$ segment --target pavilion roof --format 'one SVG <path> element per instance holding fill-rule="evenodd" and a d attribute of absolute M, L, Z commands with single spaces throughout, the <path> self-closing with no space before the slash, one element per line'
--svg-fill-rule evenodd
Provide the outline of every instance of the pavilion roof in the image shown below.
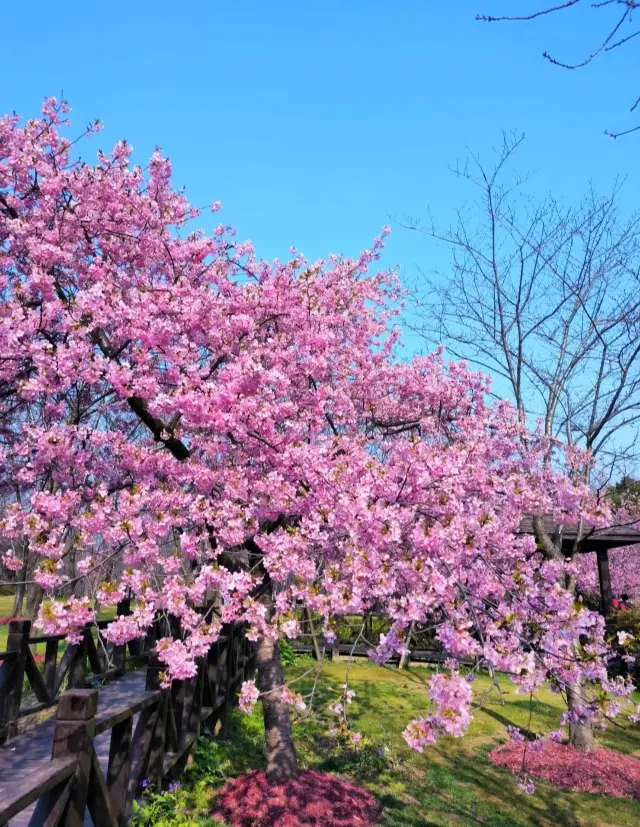
<path fill-rule="evenodd" d="M 583 536 L 580 542 L 579 553 L 589 553 L 607 549 L 635 545 L 639 546 L 638 550 L 640 554 L 640 531 L 626 525 L 617 525 L 598 528 L 583 524 L 582 529 Z M 578 523 L 562 524 L 562 541 L 563 549 L 569 550 L 575 541 L 578 529 Z M 528 515 L 520 522 L 520 533 L 534 535 L 532 515 Z M 550 517 L 543 517 L 545 530 L 549 535 L 558 534 L 559 524 Z"/>

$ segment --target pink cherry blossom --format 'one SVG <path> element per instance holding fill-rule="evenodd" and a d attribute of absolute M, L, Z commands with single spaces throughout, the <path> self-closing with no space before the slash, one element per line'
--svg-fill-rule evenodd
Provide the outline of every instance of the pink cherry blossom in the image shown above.
<path fill-rule="evenodd" d="M 13 551 L 9 551 L 2 555 L 2 565 L 6 568 L 11 571 L 20 571 L 23 567 L 23 563 L 20 559 L 16 557 Z"/>
<path fill-rule="evenodd" d="M 261 695 L 254 681 L 250 680 L 251 681 L 244 681 L 242 684 L 239 696 L 239 706 L 242 711 L 246 713 L 250 713 Z"/>
<path fill-rule="evenodd" d="M 395 319 L 403 297 L 395 272 L 374 272 L 388 228 L 361 255 L 308 262 L 295 248 L 285 260 L 264 261 L 224 223 L 208 233 L 192 228 L 198 213 L 172 185 L 170 163 L 158 150 L 144 168 L 136 165 L 125 141 L 85 162 L 77 159 L 98 125 L 72 145 L 66 107 L 49 99 L 40 118 L 23 123 L 14 115 L 0 119 L 0 483 L 7 505 L 0 517 L 0 533 L 10 539 L 28 542 L 36 579 L 48 593 L 36 623 L 47 632 L 76 636 L 94 618 L 96 602 L 114 605 L 127 592 L 135 612 L 112 621 L 104 635 L 118 646 L 145 635 L 158 614 L 180 619 L 181 635 L 167 631 L 156 647 L 171 680 L 189 678 L 226 623 L 244 623 L 249 640 L 297 635 L 303 605 L 319 617 L 329 642 L 335 636 L 335 618 L 384 608 L 392 626 L 371 656 L 380 663 L 403 651 L 411 622 L 432 624 L 452 660 L 429 682 L 424 716 L 408 725 L 404 738 L 418 750 L 444 735 L 463 736 L 471 719 L 471 683 L 457 671 L 457 662 L 470 658 L 510 676 L 518 691 L 534 695 L 548 679 L 556 692 L 585 679 L 591 689 L 574 718 L 597 721 L 627 702 L 631 682 L 607 679 L 604 620 L 575 601 L 563 584 L 576 568 L 538 554 L 534 539 L 517 534 L 524 513 L 548 514 L 567 523 L 583 517 L 596 526 L 607 523 L 607 509 L 573 472 L 579 457 L 524 426 L 509 403 L 489 401 L 490 382 L 463 363 L 448 362 L 442 351 L 402 361 Z M 334 708 L 345 731 L 350 692 L 344 686 Z M 250 681 L 240 695 L 248 709 L 260 694 Z M 60 599 L 81 582 L 87 598 Z M 200 610 L 215 592 L 215 611 Z"/>

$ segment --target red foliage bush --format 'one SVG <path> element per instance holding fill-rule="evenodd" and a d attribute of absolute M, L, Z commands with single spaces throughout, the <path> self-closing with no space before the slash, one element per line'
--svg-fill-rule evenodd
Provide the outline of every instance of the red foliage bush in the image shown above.
<path fill-rule="evenodd" d="M 640 798 L 640 760 L 631 756 L 604 749 L 598 749 L 590 753 L 579 752 L 567 745 L 547 741 L 541 751 L 537 752 L 527 748 L 525 758 L 525 771 L 533 777 L 543 779 L 558 787 L 564 787 L 581 792 L 600 793 L 623 798 Z M 507 768 L 516 774 L 521 772 L 525 743 L 511 742 L 494 749 L 489 756 L 493 762 Z"/>
<path fill-rule="evenodd" d="M 379 807 L 374 797 L 365 789 L 326 773 L 311 771 L 305 771 L 295 780 L 276 785 L 269 783 L 264 772 L 252 772 L 230 781 L 218 795 L 213 816 L 223 821 L 231 827 L 373 827 L 378 821 Z"/>

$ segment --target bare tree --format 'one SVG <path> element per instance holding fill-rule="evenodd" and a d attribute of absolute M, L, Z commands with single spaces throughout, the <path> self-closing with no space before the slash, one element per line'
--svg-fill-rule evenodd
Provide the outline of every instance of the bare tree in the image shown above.
<path fill-rule="evenodd" d="M 421 272 L 414 289 L 417 311 L 411 326 L 431 344 L 444 343 L 452 355 L 462 358 L 496 378 L 498 396 L 510 395 L 524 421 L 540 420 L 545 434 L 586 449 L 609 471 L 609 478 L 640 458 L 637 440 L 640 415 L 640 216 L 621 217 L 617 208 L 618 185 L 604 198 L 591 189 L 577 206 L 567 206 L 550 196 L 538 202 L 526 195 L 525 181 L 514 175 L 509 165 L 524 136 L 505 134 L 492 164 L 487 165 L 476 156 L 454 172 L 476 189 L 477 199 L 457 212 L 456 222 L 447 230 L 439 230 L 433 220 L 425 225 L 407 218 L 401 224 L 447 246 L 451 254 L 451 272 L 428 275 Z M 541 555 L 563 560 L 561 533 L 550 535 L 540 514 L 532 520 Z M 591 749 L 594 740 L 589 726 L 573 725 L 570 742 L 579 749 Z M 581 703 L 582 687 L 568 689 L 570 709 Z M 579 530 L 572 554 L 578 553 L 587 528 Z"/>
<path fill-rule="evenodd" d="M 477 157 L 454 171 L 476 189 L 479 197 L 470 205 L 458 211 L 455 225 L 441 232 L 432 220 L 426 225 L 407 219 L 402 224 L 448 246 L 451 253 L 451 273 L 421 274 L 414 289 L 419 313 L 412 326 L 430 343 L 445 343 L 452 354 L 465 359 L 497 378 L 500 396 L 508 391 L 524 419 L 542 418 L 544 433 L 587 449 L 616 472 L 637 459 L 639 452 L 636 440 L 640 417 L 640 215 L 622 219 L 617 208 L 618 185 L 605 198 L 590 190 L 579 205 L 567 207 L 551 196 L 539 202 L 526 196 L 525 182 L 511 173 L 510 162 L 524 136 L 504 135 L 493 165 L 487 166 Z"/>
<path fill-rule="evenodd" d="M 603 19 L 601 36 L 599 42 L 579 60 L 571 62 L 558 58 L 547 51 L 543 52 L 543 58 L 556 66 L 566 69 L 573 70 L 585 67 L 601 56 L 625 45 L 640 35 L 640 28 L 631 28 L 634 23 L 634 12 L 640 8 L 640 0 L 566 0 L 566 1 L 534 10 L 527 14 L 494 16 L 479 13 L 475 19 L 484 22 L 526 22 L 567 10 L 587 7 L 601 14 Z M 640 130 L 640 124 L 627 129 L 614 132 L 607 130 L 604 133 L 613 138 L 620 137 Z M 640 95 L 635 98 L 629 109 L 633 114 L 640 105 Z"/>

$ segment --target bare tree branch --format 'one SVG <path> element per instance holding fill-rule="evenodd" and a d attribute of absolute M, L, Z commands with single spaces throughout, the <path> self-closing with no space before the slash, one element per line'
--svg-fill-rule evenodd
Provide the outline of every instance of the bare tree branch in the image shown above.
<path fill-rule="evenodd" d="M 615 50 L 627 44 L 640 34 L 640 29 L 618 37 L 623 25 L 633 23 L 633 14 L 640 6 L 640 0 L 601 0 L 601 2 L 590 2 L 586 1 L 585 5 L 592 9 L 602 10 L 611 7 L 618 7 L 619 13 L 612 22 L 605 25 L 603 36 L 598 45 L 586 55 L 583 59 L 576 62 L 568 62 L 555 57 L 547 51 L 543 51 L 543 57 L 552 64 L 561 68 L 572 70 L 583 68 L 593 62 L 598 56 Z M 567 2 L 537 10 L 525 15 L 512 15 L 494 16 L 483 14 L 476 15 L 476 20 L 483 22 L 527 22 L 578 6 L 584 0 L 567 0 Z M 616 131 L 605 130 L 605 134 L 610 137 L 615 138 L 630 134 L 640 130 L 640 125 L 628 129 Z M 639 95 L 629 109 L 633 113 L 640 103 Z"/>
<path fill-rule="evenodd" d="M 431 344 L 444 343 L 452 355 L 465 359 L 501 381 L 500 394 L 509 393 L 522 417 L 532 425 L 539 418 L 546 434 L 590 450 L 602 464 L 632 462 L 640 458 L 635 446 L 640 396 L 640 216 L 622 217 L 616 208 L 620 184 L 605 198 L 590 189 L 579 204 L 567 208 L 550 196 L 538 202 L 528 197 L 522 179 L 511 174 L 510 163 L 523 138 L 519 135 L 504 136 L 491 165 L 476 157 L 455 172 L 478 190 L 477 200 L 457 211 L 454 224 L 446 230 L 407 219 L 397 222 L 449 247 L 452 271 L 429 276 L 420 270 L 413 288 L 416 309 L 408 325 Z"/>

